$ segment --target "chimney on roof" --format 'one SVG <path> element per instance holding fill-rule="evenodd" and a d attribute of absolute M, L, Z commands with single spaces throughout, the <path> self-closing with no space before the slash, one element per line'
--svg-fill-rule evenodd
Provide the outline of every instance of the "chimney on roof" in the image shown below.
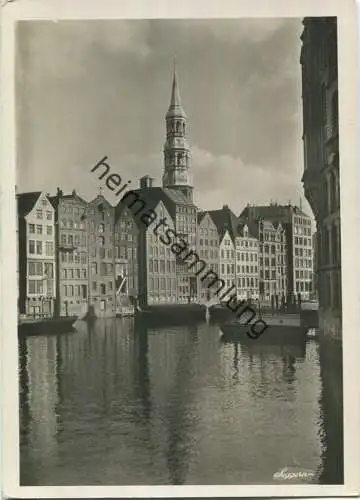
<path fill-rule="evenodd" d="M 144 175 L 140 180 L 140 189 L 151 188 L 153 187 L 153 179 L 148 175 Z"/>
<path fill-rule="evenodd" d="M 222 210 L 226 210 L 229 209 L 228 205 L 224 204 L 222 208 L 224 209 Z"/>
<path fill-rule="evenodd" d="M 72 191 L 72 196 L 76 196 L 76 191 L 74 188 Z"/>
<path fill-rule="evenodd" d="M 63 192 L 58 186 L 57 191 L 57 197 L 61 197 L 63 196 Z"/>

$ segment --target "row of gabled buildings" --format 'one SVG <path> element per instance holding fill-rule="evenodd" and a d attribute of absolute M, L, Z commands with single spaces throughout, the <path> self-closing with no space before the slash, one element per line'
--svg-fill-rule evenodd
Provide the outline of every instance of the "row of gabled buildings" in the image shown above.
<path fill-rule="evenodd" d="M 70 194 L 65 194 L 59 189 L 54 197 L 44 192 L 25 193 L 17 195 L 18 209 L 18 281 L 19 285 L 18 306 L 20 314 L 42 316 L 58 316 L 81 315 L 92 303 L 99 314 L 112 315 L 116 310 L 116 300 L 119 304 L 124 298 L 137 293 L 137 270 L 138 230 L 129 211 L 125 207 L 113 208 L 101 194 L 89 203 L 74 191 Z"/>
<path fill-rule="evenodd" d="M 156 225 L 148 226 L 136 217 L 133 209 L 121 204 L 113 208 L 102 194 L 89 202 L 74 191 L 69 195 L 59 190 L 54 197 L 42 192 L 18 194 L 19 288 L 19 313 L 30 316 L 55 315 L 65 316 L 82 314 L 92 305 L 97 315 L 111 316 L 120 311 L 122 305 L 135 300 L 141 305 L 207 302 L 211 295 L 207 282 L 200 279 L 201 275 L 174 252 Z M 272 205 L 259 207 L 247 206 L 238 218 L 227 205 L 218 210 L 200 211 L 193 205 L 189 205 L 179 192 L 176 197 L 170 190 L 153 187 L 149 178 L 141 179 L 140 193 L 156 216 L 157 221 L 166 220 L 166 227 L 193 244 L 188 246 L 223 282 L 226 290 L 231 290 L 240 299 L 272 301 L 288 300 L 289 294 L 300 294 L 305 299 L 313 295 L 313 279 L 311 221 L 298 207 Z"/>
<path fill-rule="evenodd" d="M 237 217 L 227 205 L 218 210 L 200 211 L 193 201 L 193 188 L 190 171 L 191 153 L 187 138 L 187 117 L 181 103 L 175 70 L 170 104 L 166 117 L 166 138 L 164 146 L 164 170 L 161 187 L 153 186 L 153 180 L 147 175 L 140 179 L 140 188 L 126 192 L 116 207 L 110 205 L 102 194 L 89 203 L 75 192 L 64 194 L 59 188 L 55 196 L 39 192 L 18 194 L 19 268 L 19 310 L 21 314 L 40 315 L 80 315 L 91 305 L 98 315 L 113 316 L 129 297 L 135 298 L 140 305 L 201 302 L 210 299 L 209 283 L 202 279 L 197 265 L 191 265 L 170 242 L 170 235 L 175 235 L 198 260 L 202 260 L 218 279 L 224 290 L 243 299 L 283 301 L 300 293 L 304 299 L 312 294 L 312 247 L 311 220 L 298 208 L 290 205 L 248 206 Z M 102 160 L 92 170 L 101 183 L 109 171 L 109 166 Z"/>

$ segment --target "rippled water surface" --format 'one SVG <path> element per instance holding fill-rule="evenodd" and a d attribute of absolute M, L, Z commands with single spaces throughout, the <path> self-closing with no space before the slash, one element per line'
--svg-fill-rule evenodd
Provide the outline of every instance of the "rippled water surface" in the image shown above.
<path fill-rule="evenodd" d="M 268 345 L 255 340 L 248 345 L 220 343 L 218 326 L 198 325 L 152 329 L 134 328 L 133 320 L 99 320 L 92 331 L 83 330 L 69 335 L 30 337 L 20 343 L 20 383 L 21 485 L 69 485 L 211 484 L 271 484 L 274 480 L 272 475 L 286 466 L 319 472 L 318 481 L 325 481 L 323 471 L 335 460 L 332 470 L 338 470 L 337 428 L 332 409 L 324 406 L 324 383 L 317 342 L 290 346 Z"/>

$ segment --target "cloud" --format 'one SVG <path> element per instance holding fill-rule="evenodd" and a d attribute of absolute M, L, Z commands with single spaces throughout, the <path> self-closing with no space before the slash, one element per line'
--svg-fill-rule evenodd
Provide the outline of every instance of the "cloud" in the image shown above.
<path fill-rule="evenodd" d="M 237 44 L 244 41 L 248 42 L 257 43 L 264 42 L 270 38 L 285 25 L 286 21 L 285 19 L 277 18 L 267 19 L 245 19 L 240 30 L 238 20 L 218 20 L 217 23 L 212 23 L 208 28 L 217 39 L 230 44 Z"/>
<path fill-rule="evenodd" d="M 148 41 L 149 27 L 148 22 L 125 21 L 121 22 L 111 20 L 97 21 L 58 21 L 19 21 L 18 41 L 20 52 L 24 58 L 24 70 L 26 70 L 26 62 L 31 61 L 31 73 L 34 79 L 42 80 L 47 77 L 62 79 L 72 78 L 82 75 L 86 75 L 88 65 L 92 63 L 94 56 L 98 51 L 109 55 L 127 53 L 141 60 L 149 56 L 151 51 Z"/>
<path fill-rule="evenodd" d="M 246 163 L 241 158 L 224 154 L 220 155 L 215 155 L 194 145 L 193 150 L 193 164 L 194 182 L 197 200 L 200 207 L 204 209 L 221 208 L 222 205 L 227 204 L 238 214 L 247 203 L 261 203 L 275 201 L 286 203 L 290 200 L 297 201 L 297 192 L 294 182 L 294 174 L 290 172 L 274 172 L 262 166 Z"/>

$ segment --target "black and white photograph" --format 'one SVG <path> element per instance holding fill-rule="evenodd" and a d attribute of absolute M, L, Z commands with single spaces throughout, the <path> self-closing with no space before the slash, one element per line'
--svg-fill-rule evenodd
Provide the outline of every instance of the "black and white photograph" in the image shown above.
<path fill-rule="evenodd" d="M 359 296 L 351 283 L 351 256 L 356 230 L 351 226 L 351 189 L 343 191 L 356 168 L 350 115 L 356 100 L 341 83 L 356 77 L 345 72 L 353 63 L 354 46 L 349 42 L 347 66 L 341 70 L 340 34 L 355 27 L 346 18 L 356 11 L 347 0 L 343 21 L 331 7 L 326 15 L 298 14 L 237 16 L 175 16 L 169 6 L 162 17 L 61 16 L 15 19 L 12 65 L 14 146 L 11 194 L 14 212 L 10 261 L 14 264 L 12 280 L 2 273 L 2 290 L 13 283 L 12 307 L 15 329 L 5 329 L 12 346 L 14 382 L 9 396 L 17 407 L 11 417 L 18 458 L 16 469 L 19 490 L 41 492 L 41 488 L 83 487 L 147 487 L 181 487 L 214 486 L 235 487 L 239 497 L 244 487 L 265 487 L 266 494 L 317 495 L 353 491 L 354 483 L 345 468 L 345 434 L 357 415 L 344 419 L 344 367 L 355 373 L 343 356 L 356 348 L 345 315 Z M 351 130 L 342 136 L 345 123 Z M 343 225 L 346 206 L 350 211 Z"/>

